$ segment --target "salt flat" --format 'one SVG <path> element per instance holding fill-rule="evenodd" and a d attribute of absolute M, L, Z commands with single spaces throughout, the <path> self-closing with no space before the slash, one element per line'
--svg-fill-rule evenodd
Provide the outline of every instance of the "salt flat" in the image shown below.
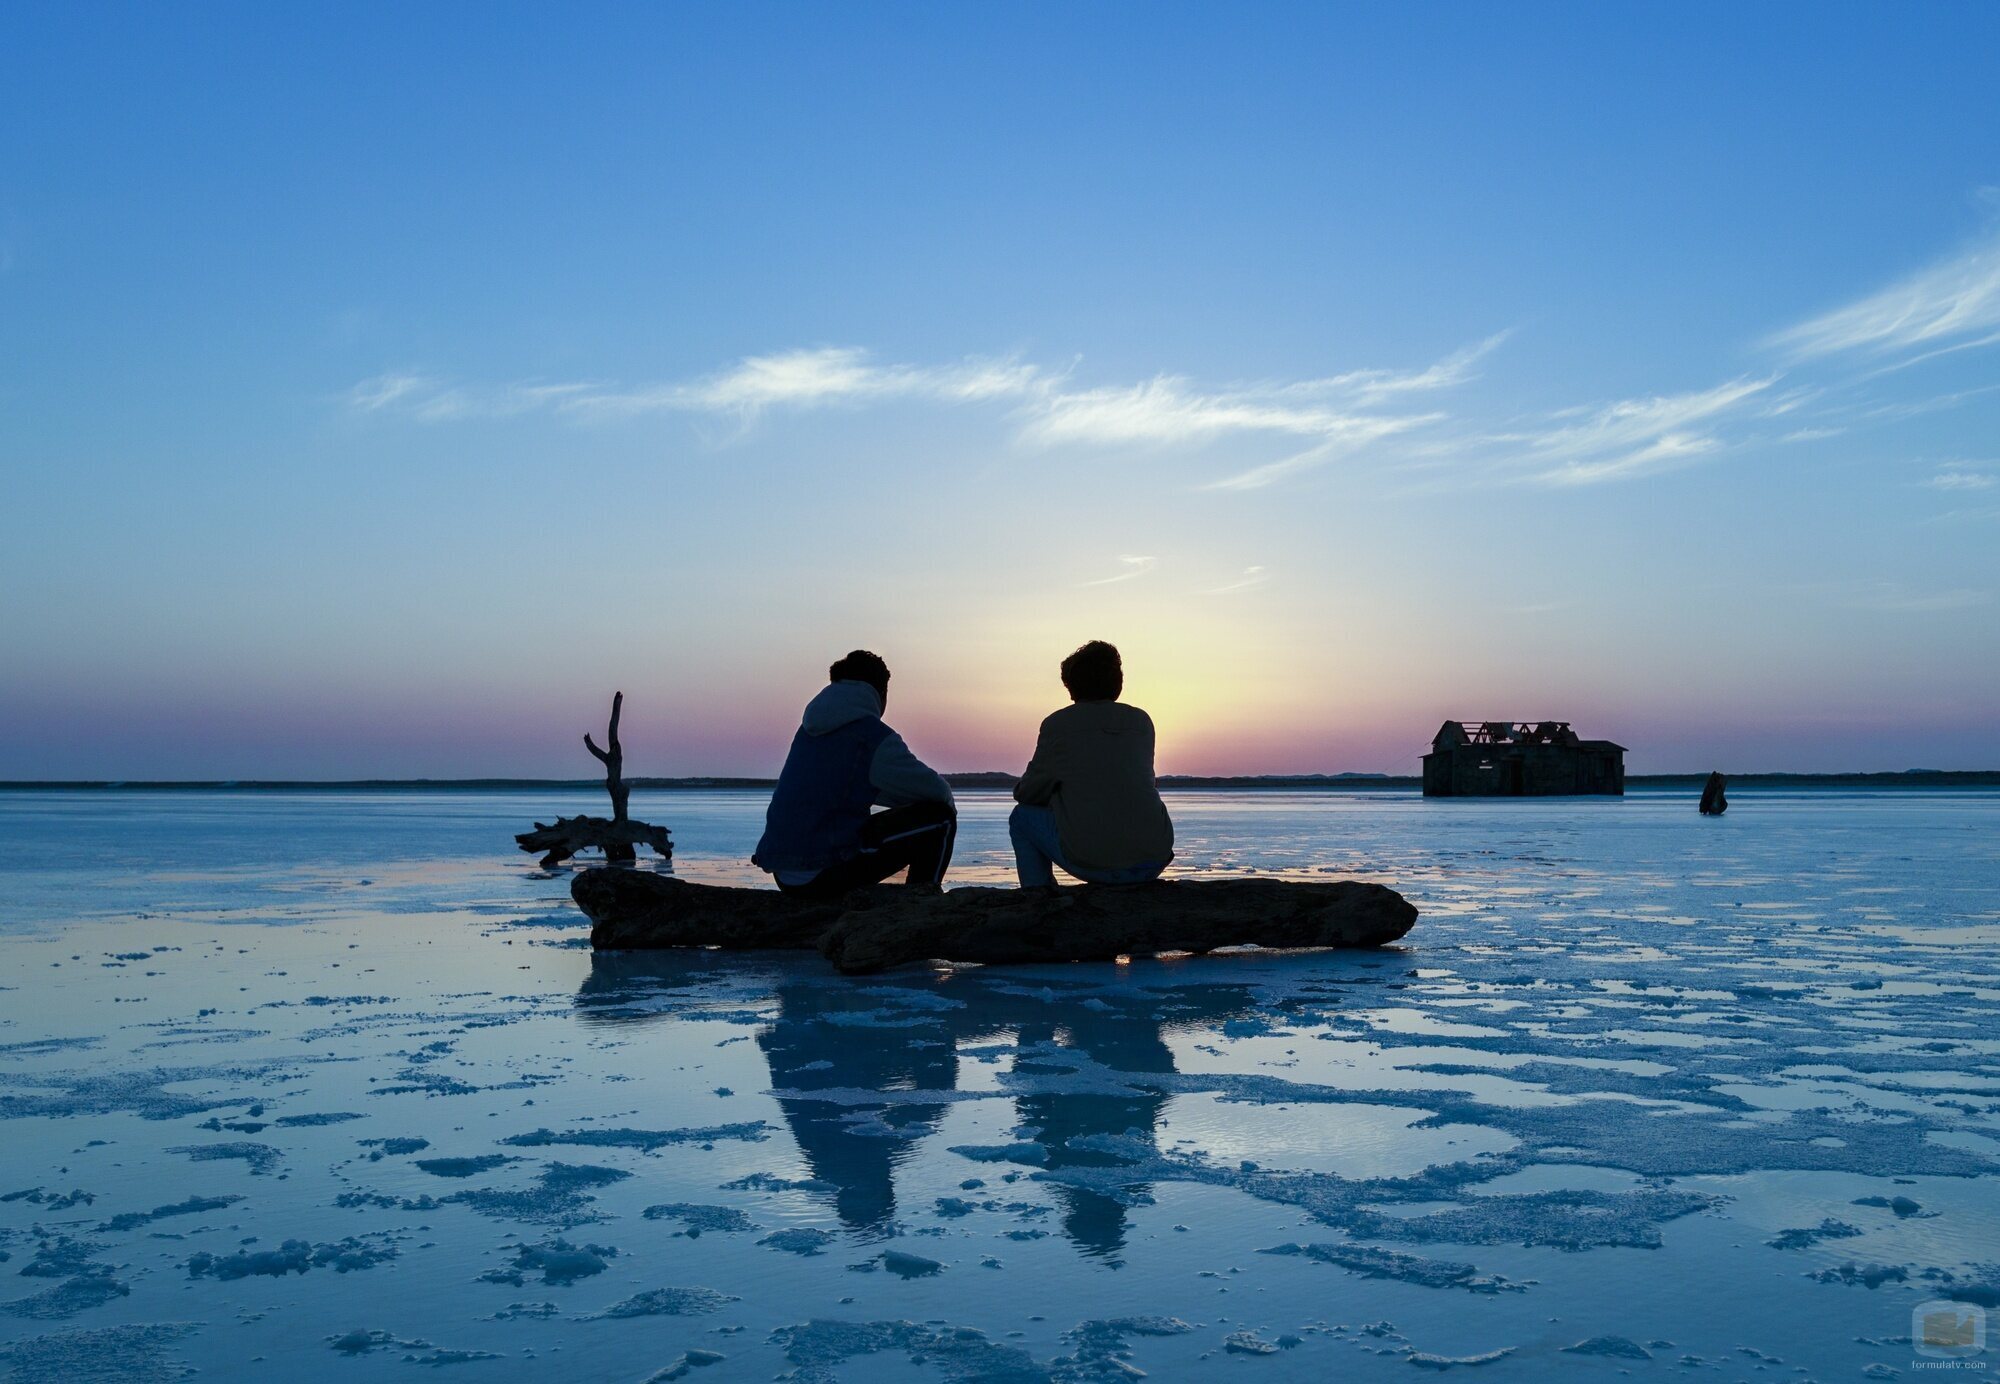
<path fill-rule="evenodd" d="M 1402 794 L 1177 794 L 1182 868 L 1375 879 L 1403 890 L 1424 914 L 1405 944 L 1382 953 L 1235 954 L 1114 966 L 917 970 L 846 981 L 813 955 L 591 954 L 567 881 L 510 851 L 509 835 L 581 794 L 0 793 L 0 1359 L 19 1379 L 400 1378 L 422 1365 L 473 1378 L 882 1380 L 1411 1377 L 1442 1368 L 1498 1380 L 1650 1373 L 1835 1379 L 1917 1372 L 1911 1310 L 1925 1300 L 2000 1301 L 2000 794 L 1739 793 L 1721 821 L 1699 819 L 1689 798 L 1430 804 Z M 757 794 L 640 793 L 634 812 L 673 827 L 685 877 L 744 883 L 762 804 Z M 956 880 L 1007 878 L 1003 800 L 968 794 Z"/>

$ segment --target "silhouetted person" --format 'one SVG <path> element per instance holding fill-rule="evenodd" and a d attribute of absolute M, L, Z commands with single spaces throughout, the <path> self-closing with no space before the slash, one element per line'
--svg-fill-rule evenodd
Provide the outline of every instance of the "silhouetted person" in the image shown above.
<path fill-rule="evenodd" d="M 768 808 L 766 828 L 751 859 L 787 891 L 834 896 L 906 871 L 908 884 L 940 884 L 950 863 L 957 817 L 951 790 L 941 776 L 917 759 L 899 736 L 883 722 L 890 672 L 882 658 L 858 649 L 829 668 L 829 684 L 808 704 Z"/>
<path fill-rule="evenodd" d="M 1018 804 L 1009 821 L 1021 887 L 1053 887 L 1053 865 L 1088 883 L 1136 883 L 1156 878 L 1173 858 L 1172 823 L 1157 788 L 1154 770 L 1155 730 L 1146 712 L 1118 701 L 1123 686 L 1122 661 L 1114 645 L 1091 640 L 1064 659 L 1059 672 L 1074 704 L 1049 715 L 1042 723 L 1033 757 L 1013 792 Z"/>

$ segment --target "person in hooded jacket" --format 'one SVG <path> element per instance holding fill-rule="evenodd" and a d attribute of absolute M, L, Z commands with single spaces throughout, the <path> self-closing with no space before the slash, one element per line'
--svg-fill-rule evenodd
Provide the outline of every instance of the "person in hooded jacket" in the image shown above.
<path fill-rule="evenodd" d="M 1090 641 L 1063 660 L 1059 674 L 1074 703 L 1043 720 L 1033 757 L 1013 791 L 1018 804 L 1008 820 L 1022 888 L 1053 888 L 1055 865 L 1086 883 L 1127 884 L 1157 879 L 1173 857 L 1173 827 L 1156 785 L 1154 766 L 1155 730 L 1148 713 L 1118 700 L 1123 688 L 1122 660 L 1116 647 L 1103 641 Z"/>
<path fill-rule="evenodd" d="M 915 757 L 900 736 L 883 723 L 890 673 L 885 661 L 872 652 L 856 649 L 829 667 L 829 683 L 807 705 L 767 811 L 766 827 L 752 858 L 784 891 L 832 897 L 906 871 L 906 884 L 940 886 L 955 843 L 956 813 L 952 792 L 942 777 Z"/>

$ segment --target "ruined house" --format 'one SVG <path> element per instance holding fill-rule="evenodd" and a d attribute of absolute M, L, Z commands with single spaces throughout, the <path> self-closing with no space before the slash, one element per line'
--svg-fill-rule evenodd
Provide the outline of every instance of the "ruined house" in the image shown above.
<path fill-rule="evenodd" d="M 1624 789 L 1623 747 L 1607 740 L 1581 740 L 1566 722 L 1535 723 L 1446 721 L 1434 738 L 1432 750 L 1423 757 L 1423 792 L 1425 796 L 1527 796 L 1596 794 L 1621 795 Z"/>

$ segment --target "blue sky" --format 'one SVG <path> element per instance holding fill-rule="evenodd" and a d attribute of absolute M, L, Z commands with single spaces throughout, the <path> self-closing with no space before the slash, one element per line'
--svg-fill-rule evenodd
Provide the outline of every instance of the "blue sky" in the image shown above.
<path fill-rule="evenodd" d="M 13 7 L 0 23 L 0 778 L 589 774 L 576 737 L 622 686 L 635 773 L 771 772 L 825 663 L 852 645 L 879 649 L 897 670 L 891 720 L 944 768 L 1020 768 L 1068 647 L 1101 636 L 1126 647 L 1130 695 L 1158 718 L 1167 771 L 1407 771 L 1444 716 L 1562 718 L 1631 746 L 1635 771 L 1993 767 L 2000 684 L 2000 13 L 1989 7 L 516 7 Z"/>

